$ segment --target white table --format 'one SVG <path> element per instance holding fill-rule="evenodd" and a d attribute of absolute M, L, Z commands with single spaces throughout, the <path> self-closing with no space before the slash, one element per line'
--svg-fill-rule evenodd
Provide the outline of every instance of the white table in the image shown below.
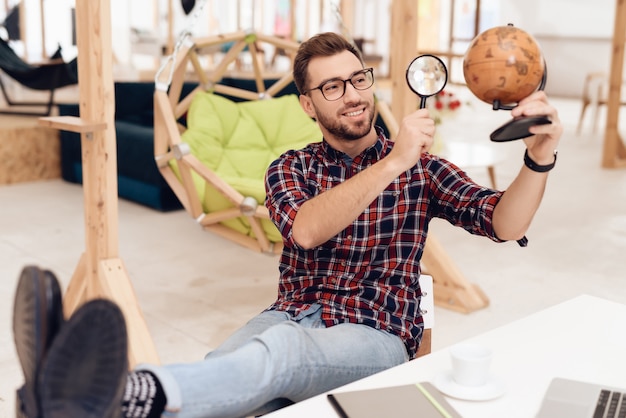
<path fill-rule="evenodd" d="M 553 377 L 559 376 L 620 387 L 626 386 L 626 305 L 586 295 L 573 299 L 467 340 L 491 347 L 494 351 L 492 373 L 506 383 L 507 391 L 503 396 L 494 400 L 480 402 L 464 401 L 448 398 L 453 407 L 464 417 L 488 417 L 526 418 L 536 416 L 544 393 Z M 336 390 L 351 390 L 400 385 L 433 380 L 437 375 L 450 369 L 449 353 L 446 348 L 431 354 L 353 383 Z M 338 416 L 323 394 L 267 415 L 269 417 L 334 418 Z"/>
<path fill-rule="evenodd" d="M 471 168 L 486 168 L 491 182 L 491 187 L 495 189 L 497 188 L 495 172 L 495 165 L 504 160 L 504 156 L 495 150 L 493 146 L 482 144 L 476 144 L 465 142 L 449 141 L 445 141 L 443 145 L 443 149 L 438 153 L 440 156 L 453 163 L 464 170 Z"/>

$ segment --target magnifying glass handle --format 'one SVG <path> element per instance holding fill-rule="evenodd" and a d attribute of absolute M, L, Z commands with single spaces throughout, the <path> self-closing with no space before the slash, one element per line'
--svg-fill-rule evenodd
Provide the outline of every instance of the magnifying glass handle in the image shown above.
<path fill-rule="evenodd" d="M 419 108 L 422 109 L 426 107 L 426 101 L 427 97 L 425 96 L 420 96 L 420 103 Z"/>

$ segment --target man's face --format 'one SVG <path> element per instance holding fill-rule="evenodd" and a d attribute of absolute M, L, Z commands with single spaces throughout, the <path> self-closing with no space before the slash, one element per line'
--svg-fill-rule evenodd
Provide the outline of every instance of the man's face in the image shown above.
<path fill-rule="evenodd" d="M 300 100 L 306 113 L 317 120 L 326 138 L 330 136 L 338 141 L 351 141 L 360 139 L 371 132 L 374 114 L 373 86 L 364 90 L 357 90 L 350 82 L 346 83 L 344 95 L 339 99 L 330 101 L 325 98 L 321 90 L 315 88 L 330 80 L 345 80 L 350 78 L 356 73 L 364 69 L 358 58 L 348 51 L 343 51 L 342 53 L 328 57 L 319 57 L 312 59 L 308 66 L 309 84 L 306 89 L 312 89 Z"/>

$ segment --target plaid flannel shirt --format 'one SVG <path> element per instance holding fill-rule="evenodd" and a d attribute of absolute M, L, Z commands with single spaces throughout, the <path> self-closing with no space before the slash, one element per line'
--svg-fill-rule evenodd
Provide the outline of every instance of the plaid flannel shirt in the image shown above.
<path fill-rule="evenodd" d="M 394 145 L 378 128 L 378 139 L 375 144 L 353 159 L 334 149 L 325 141 L 311 144 L 303 149 L 288 151 L 270 165 L 265 180 L 267 195 L 265 202 L 273 221 L 282 234 L 284 246 L 279 265 L 280 274 L 278 298 L 268 309 L 285 311 L 295 316 L 315 303 L 322 305 L 322 318 L 327 326 L 348 322 L 363 324 L 401 336 L 412 359 L 416 354 L 423 331 L 423 320 L 419 310 L 421 291 L 419 287 L 420 263 L 430 220 L 434 217 L 444 218 L 474 234 L 486 236 L 499 243 L 491 224 L 493 210 L 503 193 L 477 185 L 452 163 L 426 153 L 415 166 L 398 177 L 370 204 L 368 208 L 343 231 L 318 247 L 307 250 L 299 246 L 292 238 L 292 225 L 300 206 L 309 199 L 337 185 L 385 157 Z"/>

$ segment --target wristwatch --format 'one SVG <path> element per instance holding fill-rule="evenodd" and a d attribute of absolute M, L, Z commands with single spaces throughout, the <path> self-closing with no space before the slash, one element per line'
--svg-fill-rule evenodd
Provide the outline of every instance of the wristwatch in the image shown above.
<path fill-rule="evenodd" d="M 542 173 L 547 172 L 554 168 L 557 158 L 558 153 L 556 149 L 554 152 L 554 160 L 551 164 L 545 165 L 539 165 L 532 160 L 529 155 L 527 148 L 524 155 L 524 163 L 527 167 L 533 171 Z"/>

